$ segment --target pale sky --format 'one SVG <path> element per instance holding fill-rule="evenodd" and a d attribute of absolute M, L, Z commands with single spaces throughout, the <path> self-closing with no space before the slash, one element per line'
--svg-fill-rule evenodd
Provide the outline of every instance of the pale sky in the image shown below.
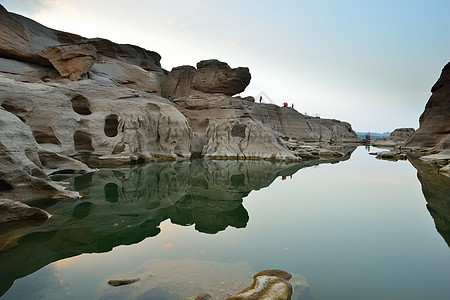
<path fill-rule="evenodd" d="M 78 34 L 89 38 L 98 37 L 107 38 L 114 42 L 134 44 L 159 53 L 162 57 L 162 67 L 168 70 L 181 65 L 196 65 L 197 61 L 214 58 L 226 62 L 232 67 L 249 67 L 253 80 L 241 96 L 257 96 L 262 90 L 277 104 L 287 101 L 300 112 L 351 122 L 355 131 L 386 132 L 401 127 L 418 128 L 418 120 L 430 95 L 430 89 L 438 78 L 444 65 L 450 61 L 450 0 L 291 0 L 266 1 L 262 0 L 128 0 L 0 0 L 1 4 L 9 11 L 24 15 L 52 28 Z"/>

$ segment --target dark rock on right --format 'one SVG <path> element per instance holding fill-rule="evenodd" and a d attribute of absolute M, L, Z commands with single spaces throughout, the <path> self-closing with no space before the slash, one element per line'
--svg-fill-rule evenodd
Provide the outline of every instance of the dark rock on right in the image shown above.
<path fill-rule="evenodd" d="M 431 90 L 432 94 L 425 107 L 425 109 L 419 119 L 420 127 L 411 138 L 403 147 L 406 149 L 427 149 L 429 148 L 442 150 L 445 149 L 450 149 L 450 61 L 443 69 L 440 77 Z"/>

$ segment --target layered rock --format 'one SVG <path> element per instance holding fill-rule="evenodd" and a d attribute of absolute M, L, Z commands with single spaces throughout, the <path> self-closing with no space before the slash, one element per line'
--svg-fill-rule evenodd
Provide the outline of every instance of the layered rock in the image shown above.
<path fill-rule="evenodd" d="M 91 171 L 87 166 L 75 163 L 74 159 L 96 166 L 138 163 L 163 159 L 178 160 L 199 157 L 215 159 L 253 159 L 298 161 L 302 159 L 315 159 L 345 157 L 345 152 L 334 148 L 336 143 L 347 142 L 359 142 L 349 123 L 303 116 L 293 109 L 255 103 L 253 98 L 230 97 L 245 90 L 251 78 L 248 68 L 230 68 L 226 63 L 215 60 L 200 61 L 196 67 L 183 66 L 167 72 L 161 68 L 159 54 L 136 46 L 117 44 L 104 39 L 87 39 L 80 36 L 51 29 L 21 16 L 9 13 L 1 6 L 0 32 L 0 106 L 17 117 L 31 129 L 32 136 L 38 144 L 40 164 L 36 165 L 43 174 Z M 304 143 L 316 143 L 313 148 Z"/>
<path fill-rule="evenodd" d="M 428 101 L 422 114 L 419 119 L 420 127 L 411 138 L 403 147 L 406 149 L 434 149 L 439 150 L 446 149 L 450 149 L 450 62 L 443 69 L 440 77 L 431 90 L 432 94 Z"/>
<path fill-rule="evenodd" d="M 4 7 L 0 5 L 0 56 L 26 62 L 30 62 L 42 66 L 52 66 L 52 62 L 47 58 L 48 54 L 42 53 L 46 49 L 62 45 L 67 48 L 75 47 L 75 52 L 80 52 L 79 49 L 94 48 L 98 55 L 109 57 L 137 66 L 149 71 L 163 72 L 160 63 L 161 56 L 155 52 L 146 50 L 137 46 L 125 44 L 117 44 L 105 39 L 87 39 L 78 35 L 73 34 L 51 29 L 25 17 L 13 13 L 9 13 Z M 65 49 L 66 55 L 74 56 L 72 50 Z M 82 56 L 91 56 L 92 52 L 89 53 Z"/>
<path fill-rule="evenodd" d="M 40 83 L 22 83 L 0 76 L 0 105 L 17 116 L 30 127 L 37 142 L 43 147 L 61 154 L 74 157 L 94 165 L 100 165 L 120 163 L 131 163 L 139 160 L 146 161 L 160 157 L 190 157 L 189 144 L 190 130 L 186 118 L 172 105 L 166 100 L 160 97 L 118 86 L 103 86 L 89 80 L 87 81 L 48 84 Z"/>
<path fill-rule="evenodd" d="M 29 127 L 22 122 L 19 118 L 0 107 L 0 198 L 8 198 L 14 200 L 26 201 L 34 199 L 47 198 L 74 198 L 79 197 L 79 193 L 66 191 L 60 186 L 50 180 L 43 170 L 43 167 L 38 154 L 38 146 Z"/>
<path fill-rule="evenodd" d="M 4 223 L 8 222 L 24 220 L 31 219 L 48 219 L 48 214 L 44 211 L 38 208 L 31 207 L 18 201 L 15 201 L 7 199 L 0 199 L 0 223 Z"/>
<path fill-rule="evenodd" d="M 308 147 L 303 147 L 305 143 L 323 143 L 329 146 L 337 142 L 357 142 L 357 136 L 351 129 L 350 124 L 341 121 L 306 117 L 291 108 L 279 107 L 275 105 L 255 103 L 220 94 L 203 94 L 177 98 L 173 101 L 180 106 L 180 110 L 189 120 L 193 133 L 191 141 L 191 153 L 205 158 L 222 159 L 226 158 L 239 159 L 296 160 L 308 158 L 319 158 L 318 154 L 326 152 Z M 343 156 L 343 153 L 334 153 L 338 156 Z"/>
<path fill-rule="evenodd" d="M 92 66 L 97 58 L 97 52 L 95 47 L 89 44 L 73 45 L 61 45 L 49 47 L 40 52 L 39 55 L 49 60 L 53 67 L 58 71 L 61 76 L 68 78 L 73 81 L 77 81 L 84 75 L 85 75 Z"/>
<path fill-rule="evenodd" d="M 215 60 L 206 60 L 197 63 L 197 68 L 190 66 L 183 66 L 175 68 L 165 77 L 162 83 L 162 96 L 171 100 L 191 95 L 209 93 L 220 93 L 231 96 L 243 92 L 250 82 L 251 76 L 248 68 L 241 67 L 232 69 L 226 63 Z"/>

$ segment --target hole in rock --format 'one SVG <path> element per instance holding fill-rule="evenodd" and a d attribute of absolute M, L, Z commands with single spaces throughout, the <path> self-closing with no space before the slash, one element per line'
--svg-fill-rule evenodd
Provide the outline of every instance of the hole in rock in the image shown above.
<path fill-rule="evenodd" d="M 87 98 L 80 94 L 76 94 L 71 100 L 72 107 L 75 112 L 81 115 L 90 115 L 91 113 L 89 101 Z"/>
<path fill-rule="evenodd" d="M 105 119 L 105 123 L 104 132 L 106 136 L 110 137 L 114 137 L 118 134 L 118 130 L 117 129 L 119 124 L 118 120 L 118 116 L 114 114 L 109 114 Z"/>
<path fill-rule="evenodd" d="M 12 190 L 13 188 L 9 183 L 3 180 L 0 180 L 0 191 Z"/>

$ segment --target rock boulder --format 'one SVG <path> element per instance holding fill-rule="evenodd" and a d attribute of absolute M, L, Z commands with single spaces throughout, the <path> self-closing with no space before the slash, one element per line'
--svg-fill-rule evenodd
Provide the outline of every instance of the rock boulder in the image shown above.
<path fill-rule="evenodd" d="M 40 52 L 39 55 L 49 60 L 50 62 L 60 74 L 62 76 L 68 78 L 73 81 L 79 80 L 82 76 L 86 74 L 93 65 L 97 57 L 97 52 L 95 47 L 89 44 L 73 45 L 67 44 L 65 45 L 51 46 Z"/>
<path fill-rule="evenodd" d="M 243 92 L 250 82 L 251 76 L 248 68 L 241 67 L 232 69 L 226 63 L 215 60 L 207 60 L 197 63 L 197 68 L 190 66 L 183 66 L 175 68 L 163 79 L 162 86 L 162 96 L 169 99 L 174 99 L 191 95 L 209 93 L 220 93 L 231 96 Z"/>

